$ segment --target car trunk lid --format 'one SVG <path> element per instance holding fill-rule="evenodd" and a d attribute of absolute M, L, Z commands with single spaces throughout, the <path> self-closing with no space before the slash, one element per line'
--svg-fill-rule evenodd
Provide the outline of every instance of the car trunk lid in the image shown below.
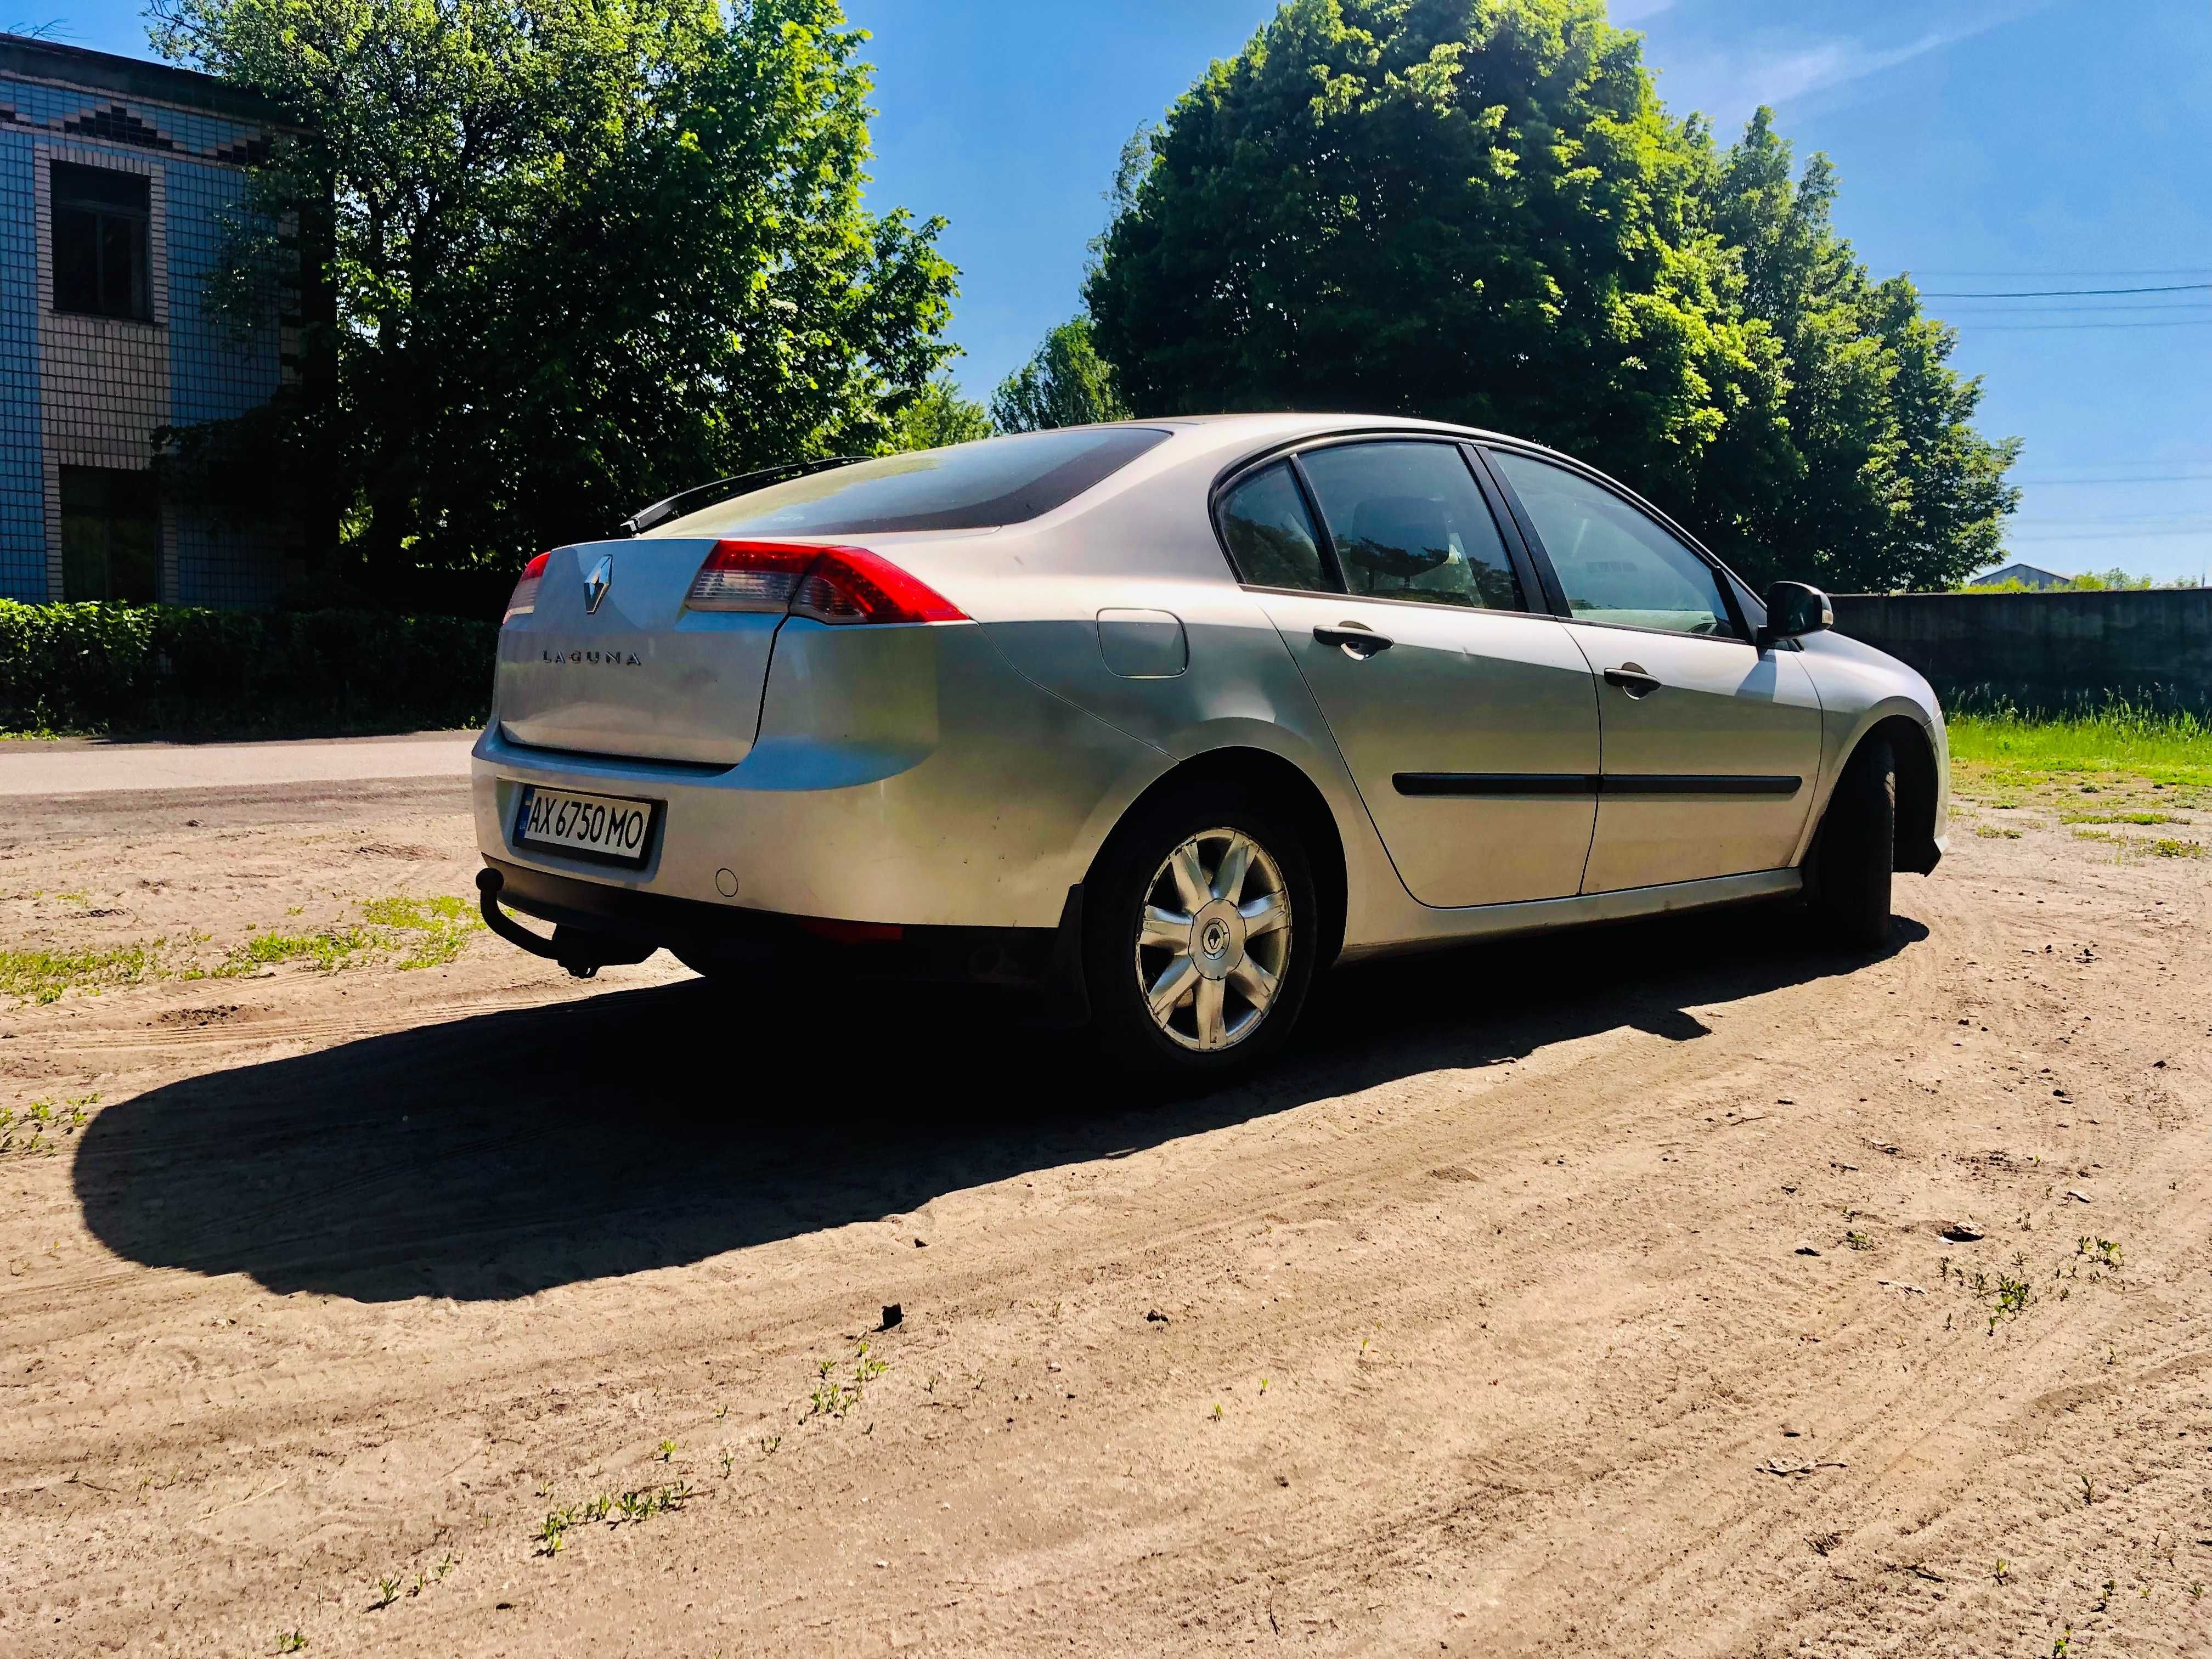
<path fill-rule="evenodd" d="M 763 685 L 780 614 L 691 612 L 684 602 L 714 539 L 672 538 L 586 543 L 549 553 L 532 611 L 508 620 L 499 638 L 495 708 L 502 735 L 517 743 L 547 748 L 731 767 L 744 760 L 757 738 Z"/>

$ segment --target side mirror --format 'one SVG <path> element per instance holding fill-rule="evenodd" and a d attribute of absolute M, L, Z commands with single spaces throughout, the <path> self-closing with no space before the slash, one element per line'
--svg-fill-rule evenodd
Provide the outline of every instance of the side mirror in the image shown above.
<path fill-rule="evenodd" d="M 1832 628 L 1834 620 L 1832 605 L 1826 592 L 1808 585 L 1787 580 L 1772 583 L 1764 597 L 1768 622 L 1759 630 L 1756 645 L 1762 651 L 1781 641 Z"/>

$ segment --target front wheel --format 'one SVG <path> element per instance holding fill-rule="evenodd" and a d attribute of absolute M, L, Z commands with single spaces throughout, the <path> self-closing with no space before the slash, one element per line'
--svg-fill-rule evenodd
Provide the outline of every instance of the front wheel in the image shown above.
<path fill-rule="evenodd" d="M 1887 738 L 1876 736 L 1865 740 L 1850 757 L 1831 799 L 1815 842 L 1808 896 L 1814 911 L 1834 939 L 1854 949 L 1875 951 L 1888 944 L 1892 926 L 1892 889 L 1895 853 L 1897 778 L 1893 752 Z"/>
<path fill-rule="evenodd" d="M 1322 933 L 1310 866 L 1302 839 L 1290 824 L 1240 790 L 1187 792 L 1151 805 L 1116 832 L 1088 884 L 1085 896 L 1086 975 L 1096 1032 L 1113 1057 L 1135 1070 L 1198 1080 L 1222 1080 L 1261 1065 L 1282 1049 L 1303 1007 Z"/>

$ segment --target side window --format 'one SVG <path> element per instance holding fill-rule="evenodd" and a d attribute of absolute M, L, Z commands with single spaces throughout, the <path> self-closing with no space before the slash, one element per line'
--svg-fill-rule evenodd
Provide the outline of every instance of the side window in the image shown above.
<path fill-rule="evenodd" d="M 1525 605 L 1504 542 L 1463 456 L 1454 445 L 1417 441 L 1387 441 L 1322 448 L 1302 454 L 1299 462 L 1313 488 L 1351 592 L 1375 598 L 1420 600 L 1476 608 L 1519 610 Z"/>
<path fill-rule="evenodd" d="M 1277 463 L 1237 485 L 1223 501 L 1219 508 L 1220 526 L 1243 582 L 1262 586 L 1330 591 L 1335 586 L 1326 574 L 1315 528 L 1298 489 L 1285 464 Z"/>
<path fill-rule="evenodd" d="M 1573 616 L 1580 620 L 1690 634 L 1735 637 L 1735 630 L 1712 568 L 1669 532 L 1620 498 L 1565 469 L 1509 450 L 1488 452 L 1519 497 L 1558 574 Z"/>

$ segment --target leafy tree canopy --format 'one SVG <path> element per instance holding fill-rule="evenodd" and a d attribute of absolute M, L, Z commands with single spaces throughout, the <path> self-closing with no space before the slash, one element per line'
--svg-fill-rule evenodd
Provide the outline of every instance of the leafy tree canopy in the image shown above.
<path fill-rule="evenodd" d="M 992 436 L 994 429 L 990 416 L 981 404 L 962 398 L 949 377 L 933 379 L 900 414 L 896 445 L 900 449 L 916 450 L 940 447 Z"/>
<path fill-rule="evenodd" d="M 1820 157 L 1798 179 L 1765 114 L 1724 155 L 1698 118 L 1676 122 L 1660 106 L 1637 38 L 1609 26 L 1601 0 L 1289 0 L 1236 58 L 1211 67 L 1121 169 L 1117 205 L 1085 289 L 1098 347 L 1139 408 L 1169 412 L 1298 407 L 1417 414 L 1519 433 L 1588 458 L 1690 523 L 1755 580 L 1790 574 L 1840 589 L 1949 584 L 1989 561 L 2015 496 L 2002 482 L 2017 446 L 1987 442 L 1970 425 L 1981 388 L 1947 367 L 1954 334 L 1923 316 L 1909 282 L 1873 283 L 1829 223 L 1833 175 Z"/>
<path fill-rule="evenodd" d="M 1130 412 L 1117 387 L 1113 369 L 1097 355 L 1089 319 L 1079 317 L 1052 330 L 1030 360 L 1000 382 L 993 397 L 990 414 L 1000 430 L 1019 432 L 1125 419 Z"/>
<path fill-rule="evenodd" d="M 331 203 L 326 234 L 307 241 L 334 311 L 337 395 L 321 435 L 295 441 L 331 471 L 353 546 L 370 564 L 458 565 L 600 533 L 636 506 L 706 478 L 787 459 L 895 446 L 904 411 L 951 350 L 941 339 L 956 274 L 934 248 L 940 222 L 862 210 L 870 81 L 835 0 L 154 0 L 155 42 L 167 56 L 259 89 L 299 113 L 306 136 L 282 145 L 255 179 L 264 228 L 289 204 Z M 268 264 L 270 250 L 243 235 L 231 251 L 234 269 Z M 199 434 L 199 459 L 223 447 Z"/>

